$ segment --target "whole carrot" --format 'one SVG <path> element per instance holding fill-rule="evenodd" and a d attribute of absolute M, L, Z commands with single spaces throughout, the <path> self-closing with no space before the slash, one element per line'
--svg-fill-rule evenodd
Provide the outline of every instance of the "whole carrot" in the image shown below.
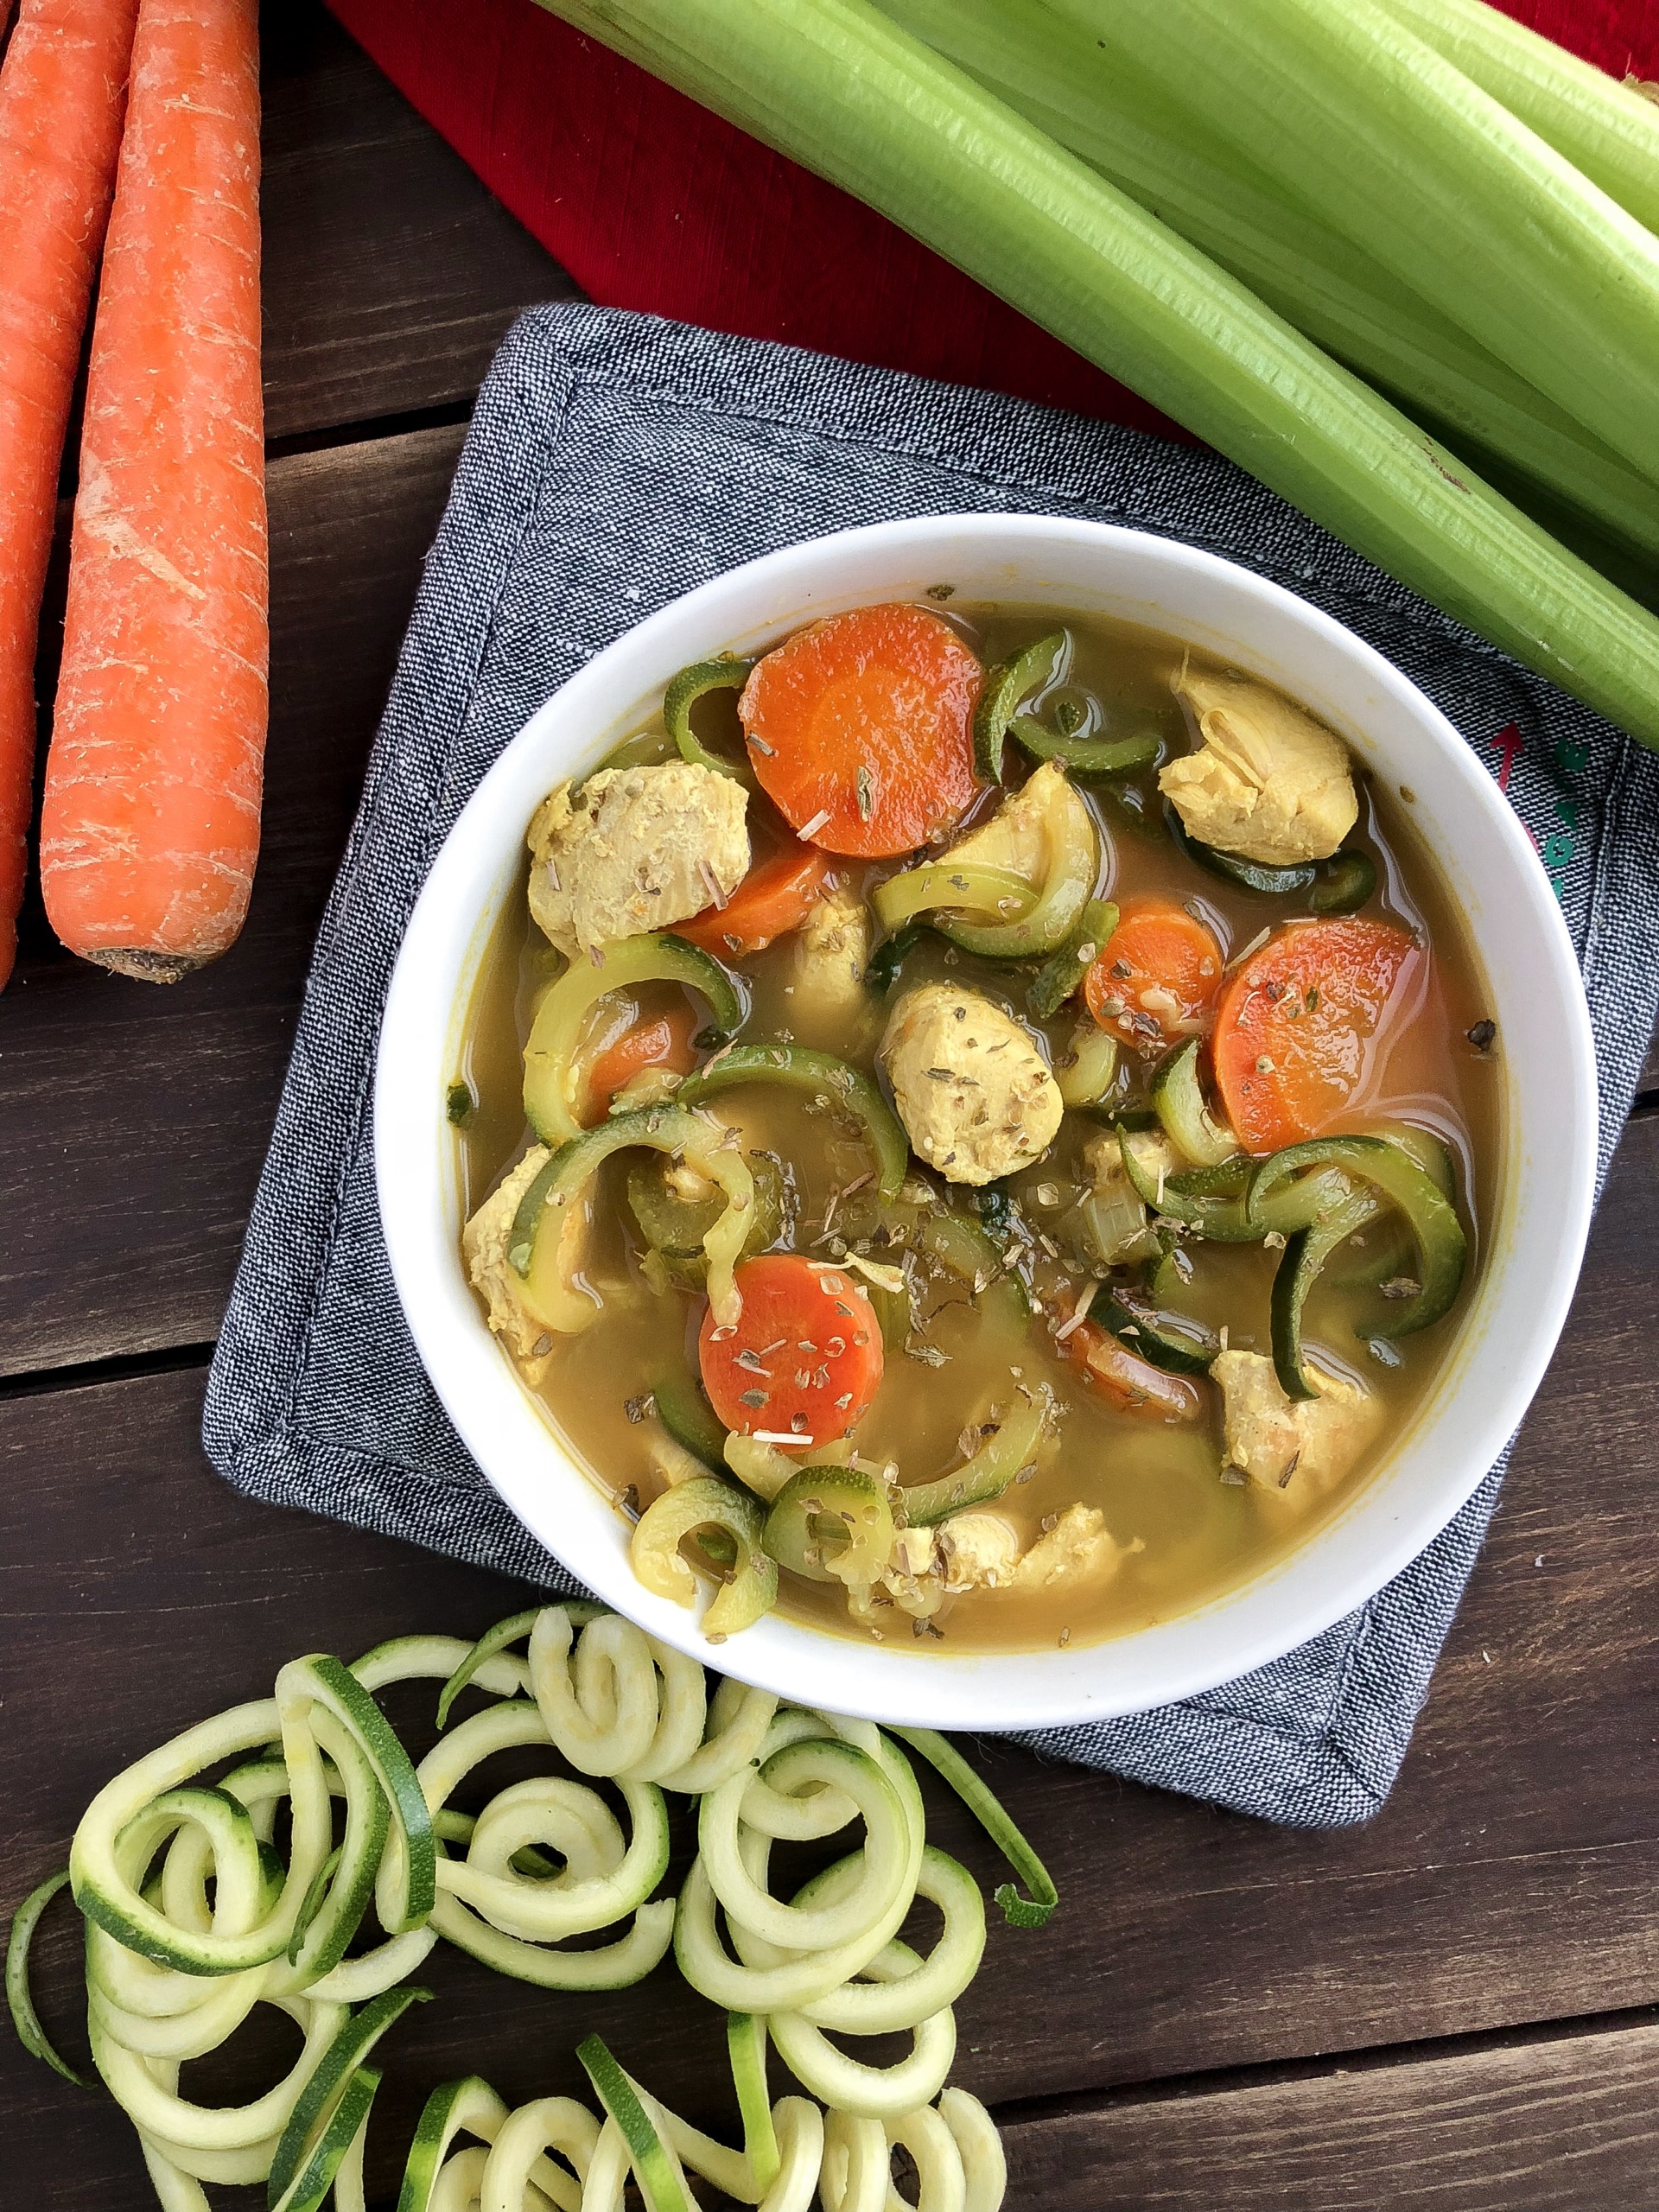
<path fill-rule="evenodd" d="M 96 316 L 73 537 L 64 657 L 48 760 L 41 841 L 42 884 L 51 924 L 73 951 L 125 975 L 172 982 L 226 950 L 245 918 L 257 855 L 267 708 L 267 563 L 260 369 L 257 0 L 140 0 L 128 111 Z"/>
<path fill-rule="evenodd" d="M 59 467 L 90 294 L 113 187 L 137 0 L 23 0 L 0 70 L 0 988 L 10 975 L 25 876 L 36 714 L 33 680 L 40 608 L 52 537 Z"/>

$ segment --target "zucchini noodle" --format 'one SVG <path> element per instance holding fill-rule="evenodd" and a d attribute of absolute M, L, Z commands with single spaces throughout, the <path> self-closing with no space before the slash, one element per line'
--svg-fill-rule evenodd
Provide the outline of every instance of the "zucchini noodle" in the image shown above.
<path fill-rule="evenodd" d="M 933 2212 L 997 2212 L 1007 2178 L 995 2125 L 976 2099 L 945 2085 L 957 2043 L 953 2006 L 976 1972 L 986 1941 L 985 1903 L 968 1870 L 926 1841 L 924 1805 L 909 1759 L 874 1724 L 791 1707 L 731 1679 L 710 1688 L 702 1667 L 588 1600 L 515 1614 L 475 1641 L 416 1635 L 380 1644 L 351 1666 L 317 1654 L 283 1667 L 273 1698 L 235 1707 L 155 1751 L 101 1790 L 80 1821 L 67 1869 L 39 1885 L 18 1910 L 8 1953 L 8 1999 L 24 2047 L 77 2080 L 46 2041 L 29 1991 L 29 1949 L 42 1911 L 67 1881 L 85 1916 L 88 2031 L 95 2068 L 134 2126 L 163 2212 L 209 2212 L 203 2184 L 265 2184 L 270 2212 L 365 2212 L 364 2141 L 382 2075 L 370 2060 L 382 2037 L 430 1993 L 408 1980 L 442 1941 L 526 1983 L 554 1989 L 618 1989 L 639 1981 L 672 1948 L 686 1980 L 728 2012 L 728 2050 L 744 2134 L 734 2148 L 664 2108 L 592 2037 L 580 2049 L 599 2107 L 551 2095 L 512 2110 L 477 2075 L 447 2083 L 427 2101 L 407 2157 L 398 2212 L 622 2212 L 631 2183 L 650 2212 L 693 2212 L 689 2173 L 766 2212 L 892 2212 L 892 2150 L 906 2151 Z M 214 2052 L 263 2005 L 293 2018 L 303 2044 L 283 2077 L 241 2107 L 205 2107 L 179 2091 L 181 2065 Z M 416 1765 L 375 1700 L 375 1692 L 416 1680 L 438 1684 L 439 1739 Z M 478 1767 L 500 1752 L 558 1752 L 580 1778 L 535 1774 L 506 1785 L 474 1814 L 451 1802 Z M 966 1789 L 938 1739 L 915 1734 L 1043 1896 L 1040 1869 L 989 1792 Z M 697 1853 L 678 1897 L 657 1896 L 671 1857 L 666 1791 L 698 1799 Z M 773 1846 L 841 1837 L 848 1847 L 789 1897 L 768 1882 Z M 870 2063 L 829 2040 L 899 2034 L 911 2044 L 897 2063 Z M 769 2045 L 818 2101 L 768 2092 Z M 943 1923 L 926 1951 L 899 1937 L 918 1903 Z M 486 1701 L 452 1724 L 463 1688 Z M 615 1939 L 586 1949 L 569 1946 L 607 1929 Z"/>
<path fill-rule="evenodd" d="M 973 721 L 975 772 L 980 779 L 991 785 L 1001 782 L 1004 745 L 1011 721 L 1026 696 L 1052 682 L 1058 672 L 1070 665 L 1071 640 L 1064 630 L 1043 637 L 988 671 Z"/>
<path fill-rule="evenodd" d="M 585 1027 L 594 1007 L 607 995 L 648 982 L 674 983 L 696 990 L 709 1005 L 715 1028 L 725 1033 L 741 1026 L 744 1004 L 732 977 L 712 957 L 672 933 L 653 933 L 623 939 L 595 949 L 596 960 L 575 962 L 550 988 L 538 1007 L 524 1051 L 524 1116 L 542 1141 L 556 1149 L 583 1134 L 572 1096 Z"/>
<path fill-rule="evenodd" d="M 885 1197 L 896 1197 L 909 1169 L 909 1143 L 902 1126 L 870 1077 L 833 1054 L 798 1045 L 777 1043 L 760 1046 L 728 1045 L 686 1081 L 677 1096 L 686 1107 L 696 1106 L 728 1089 L 750 1083 L 768 1083 L 804 1094 L 817 1106 L 827 1107 L 859 1131 L 870 1151 L 880 1191 Z"/>
<path fill-rule="evenodd" d="M 955 2015 L 947 2006 L 918 2022 L 911 2031 L 913 2046 L 906 2059 L 887 2067 L 874 2067 L 846 2055 L 831 2044 L 823 2032 L 798 2012 L 773 2015 L 768 2024 L 770 2035 L 785 2064 L 810 2093 L 842 2109 L 883 2120 L 901 2115 L 939 2093 L 949 2073 L 956 2051 Z M 912 1975 L 922 1961 L 906 1945 L 894 1941 L 865 1970 L 874 1976 L 898 1980 Z"/>
<path fill-rule="evenodd" d="M 915 2212 L 997 2212 L 1006 2192 L 1007 2168 L 998 2133 L 982 2103 L 963 2090 L 944 2090 L 936 2107 L 925 2107 L 885 2121 L 833 2110 L 826 2117 L 819 2191 L 823 2212 L 887 2212 L 906 2202 L 893 2184 L 891 2162 L 894 2147 L 905 2148 L 915 2165 L 919 2190 Z"/>
<path fill-rule="evenodd" d="M 699 1845 L 711 1886 L 729 1916 L 748 1932 L 793 1951 L 817 1950 L 863 1937 L 885 1916 L 906 1887 L 913 1894 L 910 1823 L 898 1795 L 875 1761 L 853 1745 L 830 1738 L 785 1745 L 766 1760 L 759 1774 L 761 1783 L 785 1796 L 838 1787 L 849 1796 L 867 1827 L 859 1878 L 852 1893 L 815 1907 L 779 1904 L 751 1878 L 738 1845 L 740 1803 L 749 1785 L 741 1775 L 702 1799 L 699 1817 Z"/>
<path fill-rule="evenodd" d="M 743 2149 L 730 2149 L 678 2118 L 623 2069 L 596 2035 L 579 2046 L 603 2115 L 568 2097 L 541 2098 L 512 2112 L 476 2076 L 435 2090 L 418 2124 L 397 2204 L 404 2212 L 539 2212 L 550 2203 L 566 2212 L 622 2212 L 631 2177 L 650 2212 L 694 2212 L 687 2171 L 709 2181 L 726 2196 L 764 2212 L 809 2212 L 816 2196 L 826 2212 L 887 2212 L 900 2200 L 892 2185 L 892 2152 L 901 2146 L 915 2163 L 921 2187 L 918 2212 L 998 2212 L 1006 2189 L 1006 2166 L 995 2127 L 980 2101 L 958 2088 L 944 2091 L 937 2106 L 913 2107 L 883 2121 L 787 2095 L 760 2107 L 758 2129 L 747 2113 Z M 734 2018 L 733 2038 L 754 2023 Z M 456 2147 L 463 2133 L 479 2140 Z"/>
<path fill-rule="evenodd" d="M 315 2212 L 354 2152 L 359 2164 L 354 2175 L 360 2201 L 360 2157 L 369 2113 L 382 2078 L 378 2069 L 361 2067 L 353 2071 L 344 2091 L 293 2178 L 279 2196 L 271 2192 L 272 2212 Z M 348 2185 L 336 2190 L 335 2202 L 339 2212 L 346 2212 Z"/>
<path fill-rule="evenodd" d="M 730 658 L 691 664 L 679 672 L 671 682 L 664 693 L 663 713 L 665 728 L 683 761 L 708 768 L 740 782 L 751 780 L 734 762 L 705 747 L 691 728 L 690 709 L 698 699 L 715 690 L 741 690 L 754 666 L 753 661 Z"/>
<path fill-rule="evenodd" d="M 697 1472 L 661 1494 L 646 1510 L 635 1527 L 630 1547 L 631 1563 L 640 1583 L 656 1594 L 690 1607 L 700 1588 L 697 1575 L 680 1551 L 683 1541 L 695 1539 L 707 1559 L 734 1563 L 722 1570 L 723 1585 L 702 1619 L 703 1636 L 715 1643 L 752 1624 L 775 1605 L 779 1585 L 778 1563 L 763 1545 L 766 1518 L 753 1492 L 724 1478 Z"/>
<path fill-rule="evenodd" d="M 85 2079 L 58 2054 L 47 2037 L 35 2012 L 29 1987 L 28 1970 L 29 1954 L 38 1922 L 51 1899 L 70 1882 L 67 1866 L 54 1872 L 29 1893 L 16 1911 L 8 1942 L 5 1980 L 7 1998 L 16 2032 L 26 2052 L 46 2063 L 74 2086 L 86 2087 Z"/>
<path fill-rule="evenodd" d="M 900 1943 L 889 1945 L 865 1969 L 868 1980 L 850 1980 L 825 1999 L 799 2010 L 798 2018 L 814 2026 L 847 2034 L 875 2035 L 912 2028 L 949 2005 L 966 1989 L 978 1969 L 987 1936 L 983 1902 L 970 1874 L 943 1851 L 925 1845 L 915 1894 L 939 1908 L 945 1925 L 934 1949 L 924 1959 Z M 823 1890 L 852 1876 L 855 1862 L 847 1859 L 814 1878 L 806 1891 Z"/>
<path fill-rule="evenodd" d="M 733 1281 L 734 1264 L 743 1255 L 754 1212 L 755 1185 L 748 1164 L 725 1143 L 728 1129 L 708 1116 L 676 1108 L 652 1107 L 615 1116 L 607 1122 L 575 1135 L 546 1160 L 520 1199 L 510 1232 L 509 1262 L 524 1281 L 525 1302 L 550 1331 L 576 1334 L 591 1323 L 597 1309 L 567 1281 L 564 1261 L 567 1227 L 576 1219 L 592 1178 L 612 1154 L 630 1146 L 643 1146 L 683 1158 L 725 1192 L 727 1205 L 703 1238 L 709 1297 L 718 1320 L 735 1322 L 742 1305 Z"/>
<path fill-rule="evenodd" d="M 426 2001 L 430 1993 L 410 1988 L 380 1998 L 345 2020 L 318 2064 L 311 2070 L 296 2101 L 273 2154 L 269 2177 L 269 2193 L 273 2205 L 287 2202 L 295 2195 L 302 2194 L 302 2177 L 332 2131 L 364 2059 L 381 2037 L 415 2001 Z M 338 2140 L 339 2152 L 342 2157 L 350 2135 Z"/>

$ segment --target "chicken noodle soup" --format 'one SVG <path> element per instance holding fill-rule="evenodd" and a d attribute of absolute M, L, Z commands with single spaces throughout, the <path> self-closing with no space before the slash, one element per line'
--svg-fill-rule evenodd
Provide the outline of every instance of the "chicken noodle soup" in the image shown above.
<path fill-rule="evenodd" d="M 491 1326 L 574 1452 L 631 1520 L 634 1569 L 650 1589 L 698 1607 L 716 1640 L 776 1606 L 854 1634 L 1006 1649 L 1097 1638 L 1169 1618 L 1255 1574 L 1306 1535 L 1389 1453 L 1448 1356 L 1478 1265 L 1498 1148 L 1494 1045 L 1471 951 L 1410 828 L 1408 799 L 1358 772 L 1340 741 L 1294 702 L 1170 640 L 1091 618 L 956 604 L 864 607 L 796 632 L 753 663 L 715 658 L 675 679 L 658 726 L 628 738 L 595 773 L 552 790 L 528 827 L 526 883 L 491 948 L 452 1096 L 471 1192 L 464 1258 Z"/>

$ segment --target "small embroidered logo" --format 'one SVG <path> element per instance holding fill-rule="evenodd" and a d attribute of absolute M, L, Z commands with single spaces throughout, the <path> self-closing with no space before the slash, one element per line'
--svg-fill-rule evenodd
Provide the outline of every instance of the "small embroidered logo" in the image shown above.
<path fill-rule="evenodd" d="M 1579 825 L 1579 800 L 1569 786 L 1588 765 L 1591 754 L 1587 741 L 1562 738 L 1554 748 L 1554 766 L 1563 785 L 1554 807 L 1554 819 L 1562 826 L 1541 837 L 1528 825 L 1528 833 L 1537 849 L 1558 899 L 1563 898 L 1566 875 L 1575 853 L 1574 832 Z M 1525 747 L 1518 726 L 1512 722 L 1486 741 L 1497 753 L 1496 773 L 1499 791 L 1509 795 L 1515 760 Z"/>

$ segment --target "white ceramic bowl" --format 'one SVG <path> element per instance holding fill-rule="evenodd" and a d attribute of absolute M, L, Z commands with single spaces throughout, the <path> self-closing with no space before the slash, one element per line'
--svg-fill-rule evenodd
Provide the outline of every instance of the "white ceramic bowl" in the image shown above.
<path fill-rule="evenodd" d="M 1520 1420 L 1542 1375 L 1567 1313 L 1589 1222 L 1596 1142 L 1595 1062 L 1577 967 L 1556 900 L 1527 836 L 1470 747 L 1404 676 L 1338 624 L 1275 585 L 1198 550 L 1122 529 L 1061 519 L 973 515 L 882 524 L 800 545 L 748 564 L 664 607 L 594 658 L 533 717 L 484 779 L 444 843 L 414 912 L 392 982 L 380 1042 L 375 1107 L 377 1166 L 387 1245 L 402 1303 L 425 1366 L 461 1436 L 510 1509 L 593 1591 L 664 1641 L 789 1697 L 877 1719 L 984 1731 L 1082 1721 L 1135 1712 L 1205 1689 L 1286 1652 L 1366 1599 L 1417 1555 L 1470 1496 Z M 1504 1084 L 1497 1220 L 1484 1224 L 1485 1265 L 1453 1355 L 1388 1464 L 1303 1544 L 1237 1590 L 1157 1626 L 1071 1649 L 983 1656 L 846 1638 L 772 1617 L 711 1652 L 690 1613 L 645 1592 L 629 1571 L 625 1522 L 570 1458 L 482 1319 L 461 1266 L 459 1151 L 444 1111 L 466 1008 L 493 925 L 517 882 L 528 817 L 552 783 L 589 766 L 652 714 L 672 673 L 720 650 L 753 651 L 806 620 L 872 601 L 915 598 L 941 581 L 962 597 L 1098 612 L 1179 638 L 1284 688 L 1341 733 L 1363 763 L 1415 795 L 1414 817 L 1470 925 L 1498 1033 Z"/>

